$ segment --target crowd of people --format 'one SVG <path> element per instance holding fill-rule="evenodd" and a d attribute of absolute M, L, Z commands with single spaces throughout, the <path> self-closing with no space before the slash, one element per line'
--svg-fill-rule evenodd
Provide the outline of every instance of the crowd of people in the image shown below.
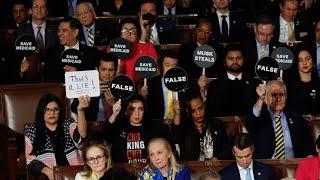
<path fill-rule="evenodd" d="M 310 129 L 302 115 L 320 114 L 320 1 L 306 0 L 265 0 L 261 1 L 249 0 L 245 1 L 235 0 L 157 0 L 113 0 L 70 0 L 59 3 L 48 0 L 34 0 L 26 2 L 22 0 L 10 0 L 11 20 L 5 27 L 13 31 L 12 41 L 0 46 L 0 84 L 43 83 L 65 83 L 65 73 L 70 72 L 96 69 L 99 74 L 101 96 L 95 97 L 83 96 L 77 99 L 73 99 L 70 108 L 78 119 L 65 119 L 59 98 L 53 94 L 46 94 L 41 98 L 37 108 L 34 123 L 25 129 L 25 152 L 28 170 L 40 174 L 45 174 L 49 179 L 53 179 L 53 166 L 85 164 L 85 171 L 77 174 L 76 179 L 102 179 L 122 174 L 124 178 L 133 179 L 131 175 L 123 170 L 112 167 L 112 163 L 149 163 L 140 173 L 140 179 L 190 179 L 190 170 L 179 164 L 177 160 L 192 161 L 236 159 L 236 161 L 219 172 L 208 172 L 199 179 L 213 178 L 250 180 L 255 178 L 257 171 L 269 180 L 277 179 L 272 167 L 254 160 L 261 159 L 314 158 L 302 161 L 297 173 L 297 179 L 306 178 L 308 162 L 317 161 L 316 150 L 310 136 Z M 260 59 L 271 56 L 272 52 L 279 47 L 285 47 L 294 53 L 292 66 L 275 79 L 265 83 L 256 75 L 255 66 Z M 115 76 L 124 74 L 131 78 L 136 85 L 136 91 L 132 97 L 125 100 L 117 99 L 111 92 L 108 85 Z M 181 43 L 175 22 L 169 17 L 179 14 L 197 14 L 192 42 Z M 176 93 L 166 87 L 164 77 L 169 70 L 178 66 L 186 71 L 189 80 L 186 88 Z M 214 65 L 205 70 L 194 63 L 193 54 L 198 46 L 208 45 L 214 48 L 217 55 Z M 137 58 L 147 55 L 157 62 L 158 68 L 156 75 L 145 83 L 134 68 Z M 246 116 L 245 127 L 248 133 L 241 133 L 235 137 L 231 136 L 223 123 L 217 117 L 225 116 Z M 34 55 L 24 58 L 15 49 L 15 42 L 21 35 L 29 35 L 35 40 L 37 50 Z M 129 57 L 121 58 L 111 52 L 108 46 L 111 41 L 119 36 L 132 45 Z M 81 55 L 81 60 L 67 63 L 61 60 L 62 53 L 70 49 L 77 49 Z M 113 15 L 136 15 L 121 20 L 121 23 L 110 21 L 101 21 L 96 17 Z M 101 121 L 105 122 L 100 132 L 93 133 L 87 130 L 87 121 Z M 164 44 L 180 44 L 179 49 L 171 50 L 158 48 Z M 57 21 L 50 21 L 51 17 L 63 17 Z M 169 18 L 158 18 L 162 14 Z M 317 146 L 318 151 L 320 142 L 318 137 Z M 319 173 L 313 176 L 319 178 Z"/>

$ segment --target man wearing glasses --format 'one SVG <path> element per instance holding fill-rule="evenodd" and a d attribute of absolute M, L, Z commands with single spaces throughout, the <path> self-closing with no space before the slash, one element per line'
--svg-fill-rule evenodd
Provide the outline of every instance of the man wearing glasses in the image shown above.
<path fill-rule="evenodd" d="M 286 86 L 282 81 L 272 80 L 265 85 L 261 84 L 257 86 L 256 91 L 259 98 L 258 99 L 250 112 L 246 121 L 246 127 L 250 134 L 252 135 L 255 147 L 254 158 L 265 159 L 270 159 L 305 158 L 313 153 L 309 128 L 301 115 L 285 107 L 287 98 Z"/>

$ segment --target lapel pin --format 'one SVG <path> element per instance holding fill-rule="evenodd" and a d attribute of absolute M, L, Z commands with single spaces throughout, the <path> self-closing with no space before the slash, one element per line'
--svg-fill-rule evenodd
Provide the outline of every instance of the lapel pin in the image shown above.
<path fill-rule="evenodd" d="M 261 174 L 261 172 L 258 172 L 258 176 L 262 175 Z"/>
<path fill-rule="evenodd" d="M 290 125 L 291 124 L 293 124 L 293 122 L 291 118 L 289 118 Z"/>

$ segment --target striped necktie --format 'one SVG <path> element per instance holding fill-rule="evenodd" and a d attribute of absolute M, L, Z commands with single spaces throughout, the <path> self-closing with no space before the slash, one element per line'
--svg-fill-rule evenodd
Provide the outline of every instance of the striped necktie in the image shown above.
<path fill-rule="evenodd" d="M 284 137 L 281 122 L 281 116 L 276 116 L 274 117 L 275 121 L 275 140 L 276 144 L 275 149 L 275 158 L 278 159 L 284 159 L 285 157 L 285 150 Z"/>
<path fill-rule="evenodd" d="M 153 44 L 156 44 L 156 40 L 152 33 L 153 29 L 151 27 L 150 31 L 150 35 L 149 42 Z"/>
<path fill-rule="evenodd" d="M 88 46 L 93 46 L 94 44 L 94 39 L 93 28 L 89 28 L 88 31 Z"/>
<path fill-rule="evenodd" d="M 288 23 L 288 42 L 294 42 L 295 40 L 295 34 L 291 25 L 291 23 Z"/>

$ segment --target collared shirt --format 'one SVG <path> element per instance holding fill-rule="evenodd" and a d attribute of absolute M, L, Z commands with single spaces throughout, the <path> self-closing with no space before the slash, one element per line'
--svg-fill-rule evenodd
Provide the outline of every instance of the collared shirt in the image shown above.
<path fill-rule="evenodd" d="M 95 22 L 88 28 L 84 26 L 83 27 L 83 32 L 85 37 L 86 45 L 88 45 L 89 44 L 88 39 L 89 29 L 92 29 L 93 36 L 95 37 Z"/>
<path fill-rule="evenodd" d="M 317 51 L 315 52 L 317 53 L 316 55 L 317 61 L 316 59 L 317 65 L 317 70 L 319 78 L 320 76 L 320 43 L 316 42 Z"/>
<path fill-rule="evenodd" d="M 284 137 L 285 149 L 285 157 L 286 159 L 290 158 L 294 158 L 293 146 L 292 143 L 289 127 L 287 121 L 287 119 L 284 113 L 282 112 L 280 113 L 281 119 L 281 124 L 283 132 Z M 274 130 L 275 132 L 275 124 L 274 113 L 270 110 L 268 108 L 269 113 L 271 117 Z M 254 116 L 259 117 L 261 112 L 254 106 L 253 108 L 253 112 Z M 272 158 L 273 160 L 275 157 L 275 153 L 274 151 Z"/>
<path fill-rule="evenodd" d="M 168 15 L 169 13 L 169 9 L 168 8 L 164 6 L 163 13 L 164 15 Z M 175 15 L 176 13 L 176 7 L 172 7 L 174 8 L 171 8 L 171 15 Z"/>
<path fill-rule="evenodd" d="M 262 48 L 265 48 L 266 53 L 264 57 L 267 56 L 269 56 L 269 44 L 265 45 L 260 44 L 256 39 L 257 52 L 258 58 L 257 60 L 261 60 L 259 59 L 263 58 L 263 55 L 260 53 Z"/>
<path fill-rule="evenodd" d="M 290 23 L 293 31 L 294 33 L 295 26 L 294 22 L 289 22 L 288 22 L 281 17 L 283 16 L 280 16 L 279 19 L 280 27 L 279 38 L 279 42 L 285 43 L 288 42 L 288 29 L 289 23 Z"/>
<path fill-rule="evenodd" d="M 226 20 L 228 27 L 228 32 L 229 30 L 228 35 L 230 31 L 230 19 L 229 12 L 225 14 L 220 13 L 222 12 L 217 11 L 217 13 L 216 11 L 219 23 L 220 28 L 220 32 L 222 32 L 222 22 L 223 18 L 220 16 L 225 15 L 226 16 Z"/>
<path fill-rule="evenodd" d="M 151 27 L 151 33 L 155 41 L 155 43 L 153 44 L 158 45 L 160 44 L 157 30 L 156 23 Z"/>
<path fill-rule="evenodd" d="M 43 38 L 44 44 L 45 46 L 45 36 L 46 22 L 42 23 L 44 24 L 38 25 L 33 22 L 32 23 L 32 27 L 34 32 L 34 36 L 36 39 L 38 31 L 38 27 L 41 26 L 41 28 L 40 32 Z"/>
<path fill-rule="evenodd" d="M 240 80 L 242 79 L 242 73 L 241 73 L 237 76 L 235 76 L 231 74 L 228 72 L 227 71 L 227 75 L 228 79 L 233 80 L 235 80 L 235 78 L 239 78 L 237 79 Z"/>
<path fill-rule="evenodd" d="M 248 168 L 244 168 L 238 165 L 238 162 L 237 165 L 239 172 L 240 176 L 240 180 L 246 180 L 246 175 L 247 173 L 246 169 Z M 253 159 L 248 167 L 250 170 L 250 175 L 252 180 L 254 180 L 253 167 Z"/>
<path fill-rule="evenodd" d="M 163 117 L 165 120 L 167 112 L 168 111 L 167 108 L 168 108 L 167 101 L 167 95 L 168 89 L 165 85 L 164 83 L 164 79 L 162 76 L 161 80 L 163 93 L 164 103 L 164 117 Z M 173 92 L 173 100 L 177 99 L 176 95 L 177 94 Z"/>
<path fill-rule="evenodd" d="M 77 41 L 76 45 L 72 47 L 66 46 L 64 46 L 64 50 L 71 49 L 75 49 L 79 50 L 79 41 Z"/>
<path fill-rule="evenodd" d="M 197 41 L 196 43 L 198 47 L 199 46 L 205 45 L 207 44 L 202 44 Z"/>

